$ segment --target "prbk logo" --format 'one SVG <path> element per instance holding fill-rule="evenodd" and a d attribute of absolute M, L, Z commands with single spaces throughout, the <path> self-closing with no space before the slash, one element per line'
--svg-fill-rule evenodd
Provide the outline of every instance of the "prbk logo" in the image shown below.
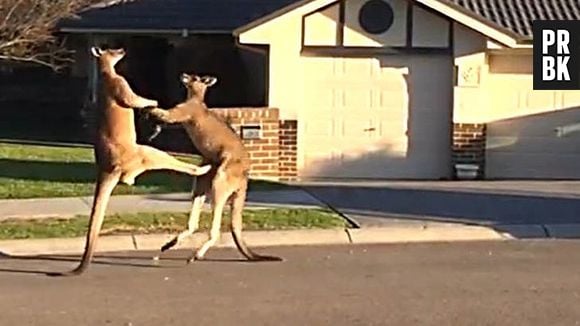
<path fill-rule="evenodd" d="M 533 77 L 535 90 L 580 90 L 580 21 L 537 20 L 533 22 Z"/>

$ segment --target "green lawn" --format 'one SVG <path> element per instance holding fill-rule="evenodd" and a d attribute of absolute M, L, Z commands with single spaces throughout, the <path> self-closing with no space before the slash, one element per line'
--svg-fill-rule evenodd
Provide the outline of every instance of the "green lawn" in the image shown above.
<path fill-rule="evenodd" d="M 0 199 L 15 198 L 61 197 L 93 195 L 95 176 L 95 168 L 93 156 L 93 149 L 89 147 L 64 147 L 0 143 Z M 187 192 L 191 190 L 191 178 L 186 175 L 171 171 L 152 171 L 144 174 L 137 179 L 135 186 L 118 185 L 113 194 L 134 194 L 180 192 Z M 266 189 L 271 190 L 285 188 L 286 186 L 275 182 L 257 181 L 252 181 L 249 189 Z M 179 155 L 179 159 L 190 162 L 199 163 L 200 157 L 192 155 Z"/>
<path fill-rule="evenodd" d="M 244 230 L 282 230 L 324 228 L 342 228 L 347 226 L 344 220 L 336 214 L 328 210 L 316 209 L 266 209 L 262 210 L 244 210 Z M 33 220 L 8 220 L 0 222 L 0 240 L 11 239 L 56 238 L 65 237 L 77 237 L 86 235 L 88 224 L 88 219 L 85 215 L 69 219 L 58 219 L 54 218 Z M 106 217 L 101 234 L 120 234 L 135 233 L 140 234 L 169 232 L 174 233 L 184 230 L 187 224 L 187 213 L 137 213 L 133 214 L 114 214 Z M 200 223 L 201 230 L 207 230 L 210 224 L 209 214 L 203 211 Z M 223 230 L 228 230 L 229 214 L 224 213 Z"/>

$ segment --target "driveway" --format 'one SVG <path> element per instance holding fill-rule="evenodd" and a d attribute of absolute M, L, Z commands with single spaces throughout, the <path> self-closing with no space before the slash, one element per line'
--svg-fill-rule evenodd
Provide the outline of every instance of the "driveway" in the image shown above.
<path fill-rule="evenodd" d="M 299 185 L 325 203 L 362 224 L 377 223 L 382 224 L 415 221 L 442 221 L 481 225 L 536 224 L 565 224 L 580 223 L 580 182 L 536 181 L 428 182 L 386 182 L 370 181 L 366 182 L 304 182 Z"/>

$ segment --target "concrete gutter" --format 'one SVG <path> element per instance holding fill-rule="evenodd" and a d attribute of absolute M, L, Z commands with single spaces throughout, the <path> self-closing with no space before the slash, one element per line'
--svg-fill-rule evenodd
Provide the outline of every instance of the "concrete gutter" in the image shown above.
<path fill-rule="evenodd" d="M 379 244 L 433 242 L 479 241 L 504 241 L 518 239 L 544 239 L 556 237 L 571 238 L 580 238 L 580 224 L 574 225 L 507 225 L 499 227 L 471 226 L 444 223 L 430 226 L 407 225 L 353 229 L 301 230 L 283 231 L 246 231 L 245 236 L 249 245 L 257 247 L 310 245 L 365 244 Z M 74 238 L 25 240 L 10 240 L 0 241 L 0 252 L 9 255 L 70 254 L 79 254 L 83 252 L 85 237 Z M 162 245 L 174 236 L 173 234 L 151 234 L 147 235 L 133 235 L 101 236 L 97 248 L 97 252 L 105 252 L 143 250 L 157 251 Z M 186 249 L 197 248 L 208 237 L 205 233 L 195 235 L 181 243 L 177 248 Z M 235 247 L 229 233 L 224 233 L 216 247 Z"/>

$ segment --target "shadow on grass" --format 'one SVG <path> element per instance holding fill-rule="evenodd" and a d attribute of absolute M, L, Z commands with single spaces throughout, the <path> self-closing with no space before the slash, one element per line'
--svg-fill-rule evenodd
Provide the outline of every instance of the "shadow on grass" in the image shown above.
<path fill-rule="evenodd" d="M 22 180 L 71 183 L 88 184 L 94 184 L 96 176 L 96 167 L 94 163 L 90 162 L 66 162 L 0 159 L 0 178 L 6 178 Z M 142 186 L 159 187 L 166 191 L 190 191 L 192 182 L 190 177 L 186 175 L 172 171 L 165 170 L 163 171 L 149 171 L 144 173 L 137 179 L 136 186 Z"/>
<path fill-rule="evenodd" d="M 4 158 L 0 160 L 0 178 L 5 178 L 38 182 L 53 182 L 87 184 L 94 184 L 97 170 L 94 163 L 90 162 L 68 162 L 8 159 Z M 158 188 L 150 192 L 191 192 L 192 178 L 184 174 L 168 170 L 163 170 L 159 171 L 148 171 L 137 178 L 135 187 L 151 187 Z M 270 190 L 289 189 L 290 186 L 280 183 L 272 181 L 260 180 L 251 180 L 248 190 Z"/>

